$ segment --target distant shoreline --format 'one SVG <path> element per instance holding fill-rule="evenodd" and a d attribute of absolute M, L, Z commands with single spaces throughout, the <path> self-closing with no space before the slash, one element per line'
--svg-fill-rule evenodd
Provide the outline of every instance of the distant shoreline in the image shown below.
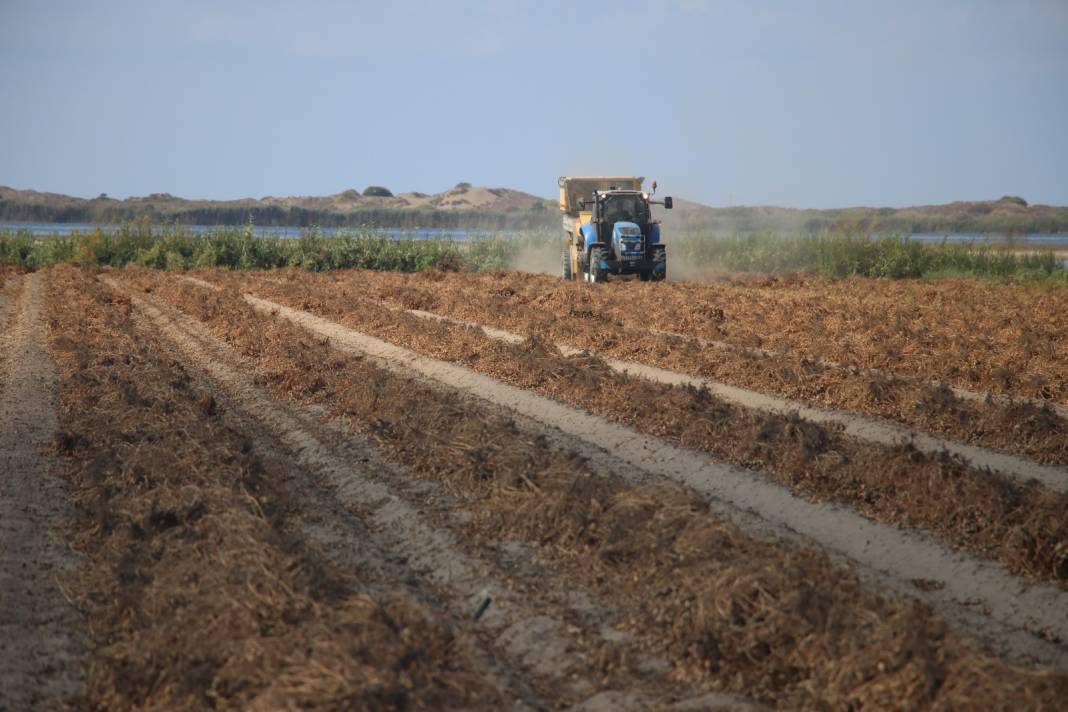
<path fill-rule="evenodd" d="M 483 188 L 462 183 L 440 194 L 399 193 L 373 186 L 361 193 L 352 189 L 335 195 L 250 199 L 227 201 L 190 200 L 163 193 L 117 200 L 104 195 L 91 199 L 0 186 L 0 222 L 111 225 L 143 220 L 156 224 L 230 226 L 247 224 L 298 229 L 310 227 L 345 228 L 499 230 L 558 229 L 560 217 L 555 201 L 507 188 Z M 755 232 L 802 233 L 966 234 L 1004 236 L 1068 234 L 1068 207 L 1031 205 L 1020 197 L 1006 196 L 1001 199 L 898 208 L 795 209 L 770 206 L 740 206 L 717 208 L 676 197 L 674 211 L 656 211 L 668 232 L 751 233 Z"/>

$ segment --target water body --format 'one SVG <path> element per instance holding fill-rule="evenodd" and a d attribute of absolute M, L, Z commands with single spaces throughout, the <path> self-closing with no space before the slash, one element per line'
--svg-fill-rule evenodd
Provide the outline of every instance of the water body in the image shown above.
<path fill-rule="evenodd" d="M 452 228 L 379 228 L 321 227 L 316 229 L 320 235 L 333 236 L 339 234 L 359 234 L 368 232 L 397 239 L 431 240 L 435 239 L 454 240 L 458 241 L 496 236 L 504 237 L 529 233 L 529 231 L 509 230 L 491 230 Z M 68 236 L 74 232 L 89 233 L 99 228 L 106 232 L 115 232 L 120 229 L 120 225 L 100 225 L 85 223 L 48 223 L 0 222 L 0 230 L 23 231 L 37 237 Z M 252 225 L 252 231 L 255 236 L 295 239 L 309 232 L 310 228 L 287 226 L 262 226 Z M 220 226 L 197 225 L 182 225 L 181 229 L 194 234 L 203 234 L 220 229 Z M 242 226 L 223 226 L 240 232 L 246 228 Z"/>
<path fill-rule="evenodd" d="M 515 230 L 493 230 L 454 228 L 370 228 L 366 231 L 398 239 L 417 239 L 421 240 L 438 239 L 464 240 L 498 236 L 507 237 L 529 234 L 533 231 Z M 48 223 L 0 222 L 0 230 L 25 231 L 35 236 L 69 235 L 76 231 L 83 233 L 95 231 L 98 225 L 86 223 Z M 939 243 L 945 240 L 951 243 L 1001 244 L 1008 242 L 1004 236 L 977 234 L 951 234 L 917 233 L 910 236 L 912 240 L 929 243 Z M 1024 248 L 1051 249 L 1068 248 L 1068 233 L 1062 234 L 1030 234 L 1013 238 L 1011 244 Z M 254 235 L 261 237 L 298 238 L 307 233 L 310 228 L 289 226 L 261 226 L 253 225 L 252 230 Z M 345 227 L 339 228 L 321 227 L 317 231 L 322 235 L 331 236 L 340 233 L 362 233 L 364 229 Z M 219 226 L 199 225 L 186 225 L 183 229 L 194 234 L 202 234 L 219 229 Z M 105 232 L 113 232 L 119 230 L 119 225 L 99 225 Z M 245 226 L 230 226 L 234 229 L 243 230 Z"/>
<path fill-rule="evenodd" d="M 935 234 L 917 233 L 910 236 L 912 240 L 930 243 L 940 243 L 945 240 L 951 243 L 1008 244 L 1037 248 L 1068 248 L 1068 234 L 1030 234 L 1010 239 L 1000 235 L 968 234 Z"/>

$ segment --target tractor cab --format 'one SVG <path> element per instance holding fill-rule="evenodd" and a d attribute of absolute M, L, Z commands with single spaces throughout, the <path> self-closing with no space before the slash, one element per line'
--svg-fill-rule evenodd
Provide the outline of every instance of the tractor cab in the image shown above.
<path fill-rule="evenodd" d="M 593 219 L 599 224 L 611 226 L 618 222 L 629 222 L 644 226 L 649 222 L 649 205 L 645 196 L 640 191 L 629 191 L 602 192 L 595 194 L 594 201 Z"/>

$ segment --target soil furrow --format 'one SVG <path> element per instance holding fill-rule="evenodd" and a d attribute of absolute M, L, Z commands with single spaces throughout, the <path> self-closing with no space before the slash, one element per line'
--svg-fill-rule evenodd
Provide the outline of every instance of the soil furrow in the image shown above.
<path fill-rule="evenodd" d="M 52 442 L 56 427 L 56 375 L 46 350 L 49 329 L 43 297 L 45 275 L 39 271 L 13 280 L 7 287 L 21 286 L 17 298 L 4 305 L 0 343 L 0 485 L 0 694 L 0 710 L 56 709 L 67 703 L 82 690 L 85 657 L 83 620 L 78 610 L 66 600 L 62 586 L 79 561 L 66 543 L 70 492 L 63 481 L 49 473 L 53 462 L 41 452 Z"/>
<path fill-rule="evenodd" d="M 783 357 L 760 357 L 745 353 L 704 348 L 692 340 L 649 334 L 649 323 L 667 326 L 674 321 L 662 301 L 675 304 L 685 314 L 707 313 L 712 326 L 730 327 L 720 316 L 734 309 L 760 310 L 752 295 L 739 295 L 739 302 L 714 307 L 700 301 L 684 305 L 664 285 L 612 285 L 599 289 L 534 280 L 525 275 L 454 275 L 440 274 L 406 275 L 360 272 L 324 275 L 270 274 L 265 279 L 290 287 L 329 286 L 342 293 L 368 294 L 410 308 L 424 309 L 574 345 L 624 360 L 640 362 L 798 401 L 882 417 L 966 443 L 1013 452 L 1042 463 L 1068 465 L 1068 421 L 1052 409 L 1015 401 L 1010 405 L 960 399 L 950 389 L 817 365 L 823 354 L 779 349 Z M 1024 355 L 1042 352 L 1045 365 L 1026 379 L 1045 383 L 1043 393 L 1053 387 L 1063 390 L 1065 367 L 1057 367 L 1058 348 L 1034 336 L 1034 330 L 1048 329 L 1051 323 L 1030 316 Z M 975 368 L 976 355 L 953 348 L 909 363 L 960 365 L 958 370 Z M 1018 360 L 1002 354 L 993 370 L 1012 381 L 1022 378 Z M 841 335 L 841 339 L 873 350 L 886 345 L 861 333 Z M 745 346 L 744 329 L 758 329 L 758 319 L 746 318 L 744 327 L 731 327 Z M 826 306 L 811 307 L 824 319 L 842 317 Z M 965 382 L 940 374 L 935 380 L 967 386 Z M 703 336 L 702 328 L 673 330 Z M 961 333 L 970 335 L 975 327 L 962 325 Z M 833 346 L 822 333 L 812 337 Z M 863 364 L 887 370 L 884 362 Z M 820 287 L 842 291 L 835 282 Z M 880 333 L 888 343 L 898 336 Z M 1042 395 L 1043 403 L 1051 403 L 1051 395 Z M 1034 395 L 1009 391 L 1006 395 Z M 1008 345 L 1005 352 L 1012 353 L 1016 347 Z"/>
<path fill-rule="evenodd" d="M 410 315 L 379 307 L 361 297 L 340 298 L 329 290 L 294 287 L 277 299 L 433 357 L 471 367 L 481 373 L 568 404 L 590 410 L 643 433 L 708 452 L 717 459 L 739 465 L 759 476 L 763 473 L 819 502 L 830 500 L 848 504 L 859 513 L 880 522 L 925 529 L 959 549 L 1007 564 L 1012 572 L 1037 580 L 1068 582 L 1068 525 L 1061 514 L 1068 508 L 1067 497 L 1034 483 L 1020 484 L 998 474 L 973 468 L 943 452 L 925 454 L 909 443 L 893 446 L 870 444 L 851 438 L 834 425 L 827 427 L 790 415 L 764 414 L 725 403 L 703 389 L 667 387 L 613 372 L 608 364 L 584 354 L 568 357 L 534 339 L 521 343 L 516 335 L 494 330 L 508 346 L 487 339 L 484 332 L 444 325 L 428 328 Z"/>
<path fill-rule="evenodd" d="M 761 542 L 739 535 L 735 528 L 709 515 L 708 505 L 644 472 L 631 487 L 616 476 L 593 476 L 579 461 L 557 470 L 558 459 L 509 426 L 488 421 L 474 401 L 459 402 L 450 387 L 429 391 L 405 378 L 384 375 L 364 359 L 343 357 L 330 345 L 282 320 L 257 314 L 232 290 L 214 293 L 157 279 L 137 281 L 207 323 L 212 331 L 261 364 L 282 394 L 321 403 L 337 415 L 351 417 L 417 472 L 441 479 L 466 496 L 479 528 L 493 541 L 513 534 L 529 537 L 577 578 L 633 612 L 628 624 L 652 643 L 669 644 L 679 672 L 791 708 L 857 705 L 862 698 L 875 707 L 919 707 L 953 705 L 947 699 L 991 700 L 1009 687 L 999 663 L 983 663 L 985 683 L 973 677 L 976 660 L 961 655 L 955 634 L 945 633 L 925 609 L 869 597 L 841 569 L 829 568 L 827 559 L 780 540 Z M 906 630 L 943 661 L 955 660 L 950 671 L 937 662 L 928 670 L 942 680 L 935 690 L 921 682 L 901 690 L 899 676 L 919 672 L 912 652 L 907 663 L 874 660 L 869 653 L 897 649 Z M 1020 691 L 1041 689 L 1059 695 L 1059 677 L 1030 677 L 1010 685 L 1035 708 L 1045 696 Z M 812 605 L 831 604 L 838 612 L 812 618 Z M 598 448 L 583 445 L 596 461 L 618 461 Z M 873 702 L 876 689 L 896 696 Z"/>
<path fill-rule="evenodd" d="M 963 400 L 982 402 L 993 402 L 1005 405 L 1011 405 L 1015 403 L 1026 403 L 1037 408 L 1048 407 L 1062 418 L 1068 418 L 1068 406 L 1044 400 L 1022 397 L 1014 397 L 1002 394 L 984 393 L 937 381 L 926 381 L 914 378 L 908 375 L 882 369 L 869 368 L 821 359 L 815 359 L 811 361 L 820 367 L 859 372 L 882 379 L 893 379 L 912 380 L 933 389 L 947 388 Z M 674 332 L 655 329 L 649 329 L 650 333 L 675 339 L 696 341 L 700 346 L 726 351 L 733 351 L 764 358 L 778 358 L 789 357 L 789 354 L 753 347 L 748 347 L 721 341 L 691 336 Z"/>
<path fill-rule="evenodd" d="M 264 393 L 247 370 L 226 363 L 219 344 L 197 322 L 165 314 L 156 303 L 134 296 L 134 302 L 160 331 L 198 368 L 208 373 L 240 410 L 257 420 L 294 454 L 301 466 L 317 472 L 346 504 L 372 523 L 376 531 L 388 540 L 387 548 L 405 559 L 444 592 L 456 619 L 469 618 L 484 600 L 492 602 L 478 621 L 478 628 L 491 633 L 498 656 L 553 682 L 539 686 L 573 703 L 589 697 L 594 690 L 601 699 L 612 699 L 617 707 L 633 707 L 667 703 L 662 699 L 665 681 L 643 680 L 641 675 L 615 676 L 611 682 L 631 689 L 604 689 L 604 685 L 592 686 L 586 659 L 596 657 L 568 632 L 568 625 L 508 586 L 492 572 L 486 563 L 463 553 L 451 534 L 424 521 L 422 514 L 364 469 L 339 456 L 327 442 L 311 432 L 307 421 Z M 614 632 L 599 642 L 620 647 L 623 634 Z M 639 665 L 644 670 L 663 669 L 663 663 L 650 658 Z M 597 639 L 601 634 L 597 629 L 585 632 L 583 637 Z M 744 701 L 724 697 L 723 704 L 740 705 Z M 713 698 L 701 696 L 702 703 L 712 709 Z M 682 691 L 676 687 L 671 693 L 676 696 Z"/>
<path fill-rule="evenodd" d="M 1010 476 L 1022 482 L 1034 480 L 1056 492 L 1068 493 L 1068 469 L 1036 463 L 1010 454 L 940 438 L 892 423 L 858 414 L 812 407 L 803 403 L 779 398 L 708 379 L 695 377 L 645 364 L 617 359 L 562 343 L 555 343 L 556 347 L 566 356 L 588 354 L 600 359 L 618 373 L 628 373 L 669 385 L 685 385 L 706 389 L 723 400 L 747 408 L 785 415 L 794 413 L 811 422 L 842 425 L 844 434 L 863 440 L 883 445 L 898 445 L 906 442 L 921 451 L 934 454 L 949 452 L 959 456 L 977 468 L 987 468 Z M 420 318 L 442 321 L 480 329 L 490 338 L 518 345 L 530 337 L 467 320 L 454 318 L 422 310 L 403 310 Z M 389 309 L 389 304 L 377 303 Z"/>
<path fill-rule="evenodd" d="M 937 597 L 945 605 L 980 605 L 988 610 L 992 618 L 1047 640 L 1068 641 L 1068 593 L 1048 585 L 1027 585 L 1002 567 L 954 552 L 924 537 L 881 525 L 831 505 L 817 504 L 794 498 L 788 490 L 753 478 L 748 472 L 708 461 L 705 457 L 537 395 L 513 387 L 454 364 L 431 359 L 309 314 L 249 295 L 245 298 L 263 313 L 275 313 L 333 341 L 339 348 L 380 359 L 391 366 L 404 368 L 508 408 L 606 450 L 644 470 L 680 481 L 706 494 L 789 527 L 867 567 L 888 572 L 902 580 L 929 581 L 940 588 Z"/>
<path fill-rule="evenodd" d="M 527 418 L 499 419 L 485 402 L 462 398 L 448 386 L 427 387 L 400 370 L 393 376 L 364 358 L 344 356 L 329 342 L 281 319 L 257 313 L 232 290 L 210 292 L 146 273 L 135 280 L 146 290 L 193 315 L 259 365 L 279 393 L 298 400 L 320 404 L 372 436 L 388 452 L 421 476 L 443 480 L 475 516 L 470 525 L 492 542 L 515 535 L 537 543 L 544 556 L 628 611 L 627 628 L 676 660 L 676 673 L 790 708 L 860 706 L 914 708 L 993 703 L 1011 689 L 1014 703 L 1039 708 L 1064 695 L 1062 676 L 1016 672 L 991 659 L 964 652 L 960 638 L 923 607 L 866 593 L 850 572 L 833 566 L 824 555 L 782 539 L 764 540 L 747 536 L 716 514 L 722 507 L 647 472 L 632 471 L 611 454 L 563 434 L 542 439 L 541 426 L 528 429 Z M 563 457 L 545 444 L 559 441 L 581 448 L 608 476 L 594 475 L 583 459 Z M 999 651 L 1018 643 L 1012 631 L 992 642 Z M 1031 659 L 1058 648 L 1025 636 L 1038 647 Z M 731 509 L 740 520 L 753 521 L 751 515 Z M 988 619 L 986 633 L 1000 627 Z"/>
<path fill-rule="evenodd" d="M 74 539 L 90 561 L 69 591 L 88 612 L 94 644 L 85 698 L 78 705 L 92 709 L 166 708 L 327 709 L 453 708 L 500 709 L 508 700 L 446 624 L 401 588 L 382 580 L 375 569 L 339 569 L 298 531 L 309 521 L 284 486 L 291 464 L 258 450 L 256 440 L 225 419 L 220 402 L 168 354 L 155 333 L 136 324 L 129 300 L 103 287 L 83 270 L 59 266 L 52 271 L 54 313 L 61 336 L 53 339 L 52 349 L 63 378 L 60 432 L 55 444 L 77 489 Z"/>

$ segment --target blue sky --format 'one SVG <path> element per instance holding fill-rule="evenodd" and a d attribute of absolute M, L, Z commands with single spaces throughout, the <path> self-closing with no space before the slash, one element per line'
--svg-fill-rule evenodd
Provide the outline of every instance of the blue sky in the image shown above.
<path fill-rule="evenodd" d="M 1068 0 L 1001 2 L 942 0 L 922 2 L 597 2 L 404 2 L 31 2 L 0 0 L 0 184 L 87 196 L 106 192 L 116 198 L 164 191 L 185 197 L 222 198 L 328 194 L 378 183 L 399 191 L 441 192 L 458 182 L 513 187 L 551 198 L 559 174 L 635 173 L 658 179 L 663 192 L 714 204 L 770 204 L 801 207 L 925 204 L 1017 194 L 1033 202 L 1068 204 Z"/>

